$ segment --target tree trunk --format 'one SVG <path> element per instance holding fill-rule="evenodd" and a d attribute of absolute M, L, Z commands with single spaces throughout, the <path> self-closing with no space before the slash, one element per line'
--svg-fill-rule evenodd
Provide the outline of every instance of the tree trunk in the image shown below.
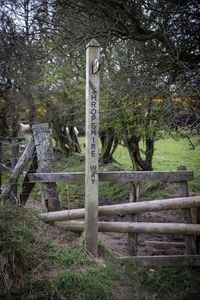
<path fill-rule="evenodd" d="M 145 143 L 146 147 L 145 154 L 145 159 L 142 159 L 141 155 L 141 151 L 139 147 L 140 137 L 135 136 L 127 137 L 125 135 L 125 142 L 127 146 L 130 157 L 134 168 L 135 168 L 138 170 L 147 171 L 151 171 L 153 170 L 152 166 L 152 162 L 154 150 L 154 140 L 152 139 L 146 139 Z"/>
<path fill-rule="evenodd" d="M 69 134 L 70 138 L 71 146 L 72 147 L 74 152 L 81 153 L 81 149 L 80 145 L 78 141 L 77 134 L 75 133 L 74 126 L 70 126 L 68 127 L 69 129 Z"/>
<path fill-rule="evenodd" d="M 66 129 L 58 120 L 57 122 L 52 122 L 53 126 L 53 131 L 57 146 L 68 156 L 71 154 L 72 149 L 70 149 L 69 144 L 70 144 L 69 140 L 67 136 Z"/>
<path fill-rule="evenodd" d="M 106 164 L 110 162 L 114 162 L 113 155 L 118 145 L 118 137 L 117 139 L 114 135 L 114 130 L 111 128 L 110 128 L 106 131 L 101 131 L 100 136 L 100 140 L 102 145 L 102 149 L 101 160 L 104 164 Z"/>
<path fill-rule="evenodd" d="M 148 171 L 152 171 L 153 170 L 152 163 L 154 151 L 154 143 L 155 141 L 151 139 L 146 139 L 145 143 L 146 145 L 145 157 L 144 166 L 144 170 Z"/>

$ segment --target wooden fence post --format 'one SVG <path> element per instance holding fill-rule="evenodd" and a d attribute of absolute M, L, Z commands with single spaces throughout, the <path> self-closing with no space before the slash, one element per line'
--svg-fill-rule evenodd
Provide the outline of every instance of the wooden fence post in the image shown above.
<path fill-rule="evenodd" d="M 185 238 L 186 246 L 186 250 L 187 254 L 195 254 L 197 253 L 196 248 L 195 237 L 193 236 L 186 236 Z M 189 195 L 188 182 L 186 181 L 181 181 L 183 182 L 179 182 L 179 191 L 180 197 L 189 197 Z M 183 209 L 184 217 L 187 222 L 191 224 L 193 220 L 192 221 L 191 209 Z M 177 170 L 181 171 L 180 170 L 186 171 L 186 167 L 184 166 L 178 166 L 177 169 Z"/>
<path fill-rule="evenodd" d="M 11 148 L 12 158 L 11 157 L 12 165 L 12 166 L 13 171 L 18 161 L 19 151 L 19 143 L 17 139 L 13 139 L 11 144 Z M 14 203 L 18 202 L 17 201 L 17 192 L 18 188 L 17 181 L 14 185 L 13 183 L 11 194 L 11 201 Z"/>
<path fill-rule="evenodd" d="M 85 201 L 86 215 L 85 222 L 86 244 L 86 250 L 90 253 L 95 257 L 97 256 L 98 232 L 98 153 L 99 109 L 99 71 L 100 67 L 99 60 L 100 45 L 96 40 L 92 39 L 86 46 L 86 144 L 85 167 Z"/>
<path fill-rule="evenodd" d="M 49 172 L 49 173 L 53 172 L 53 151 L 51 134 L 50 133 L 48 123 L 43 123 L 45 124 L 36 124 L 32 126 L 33 135 L 34 135 L 36 149 L 38 161 L 38 172 Z M 59 198 L 56 187 L 56 183 L 42 183 L 42 195 L 43 209 L 49 211 L 56 211 L 61 209 Z"/>
<path fill-rule="evenodd" d="M 128 233 L 128 247 L 129 255 L 133 256 L 137 256 L 137 240 L 138 234 L 136 233 Z M 130 182 L 130 191 L 129 198 L 129 202 L 138 202 L 139 198 L 139 183 Z M 133 214 L 129 216 L 129 221 L 132 222 L 137 222 L 137 214 Z"/>

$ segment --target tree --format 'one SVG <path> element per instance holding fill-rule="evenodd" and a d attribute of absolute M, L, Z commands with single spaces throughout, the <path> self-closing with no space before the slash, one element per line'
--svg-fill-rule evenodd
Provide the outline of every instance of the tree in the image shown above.
<path fill-rule="evenodd" d="M 152 161 L 154 150 L 154 141 L 162 137 L 162 133 L 160 129 L 166 128 L 165 119 L 166 101 L 159 101 L 160 97 L 164 97 L 167 90 L 168 67 L 162 66 L 162 77 L 160 74 L 161 71 L 160 62 L 161 57 L 159 52 L 156 48 L 156 44 L 152 42 L 144 45 L 136 42 L 118 41 L 117 46 L 111 44 L 109 48 L 105 49 L 104 54 L 104 64 L 103 83 L 104 93 L 103 97 L 105 102 L 102 117 L 107 122 L 103 122 L 103 127 L 106 131 L 111 127 L 114 131 L 117 137 L 124 140 L 124 144 L 128 149 L 131 159 L 134 168 L 142 170 L 152 170 Z M 154 60 L 152 60 L 151 50 L 154 50 Z M 141 142 L 145 145 L 141 149 Z"/>
<path fill-rule="evenodd" d="M 198 50 L 199 46 L 198 42 L 199 38 L 198 22 L 199 18 L 199 4 L 197 0 L 187 1 L 173 1 L 169 0 L 163 1 L 159 0 L 157 1 L 129 0 L 125 1 L 119 0 L 110 0 L 106 1 L 100 0 L 96 1 L 92 0 L 78 1 L 71 0 L 66 2 L 61 1 L 57 1 L 58 6 L 68 8 L 68 16 L 74 9 L 74 13 L 82 20 L 85 16 L 89 16 L 90 21 L 88 25 L 93 25 L 92 31 L 88 28 L 87 33 L 96 36 L 116 37 L 123 40 L 148 41 L 157 40 L 164 53 L 168 53 L 173 59 L 176 64 L 177 70 L 183 67 L 182 64 L 186 65 L 192 69 L 195 69 L 199 63 L 199 54 Z"/>
<path fill-rule="evenodd" d="M 125 142 L 133 159 L 137 161 L 138 167 L 143 169 L 152 168 L 153 144 L 160 134 L 159 128 L 162 123 L 162 129 L 167 125 L 167 119 L 173 119 L 173 113 L 171 109 L 174 105 L 172 98 L 172 91 L 175 87 L 177 95 L 183 83 L 189 88 L 182 90 L 182 98 L 194 91 L 198 94 L 199 44 L 199 32 L 198 28 L 199 10 L 198 1 L 138 1 L 134 0 L 130 1 L 112 0 L 108 1 L 98 0 L 75 1 L 71 0 L 66 2 L 60 1 L 56 2 L 60 14 L 79 28 L 80 35 L 73 37 L 77 45 L 93 36 L 99 38 L 104 49 L 110 46 L 115 49 L 109 58 L 107 66 L 108 74 L 104 71 L 104 76 L 111 82 L 116 82 L 111 86 L 110 98 L 116 103 L 111 108 L 119 111 L 125 110 L 121 115 L 122 124 L 124 128 Z M 144 139 L 146 146 L 145 154 L 146 158 L 142 159 L 137 150 L 139 142 Z M 58 21 L 57 25 L 61 28 L 61 32 L 65 32 L 66 26 L 70 23 Z M 116 60 L 113 53 L 117 49 L 121 54 L 121 62 Z M 112 139 L 111 134 L 107 134 L 108 146 L 107 150 L 111 149 Z M 143 109 L 136 109 L 135 102 L 142 103 Z M 119 101 L 127 97 L 128 104 L 126 108 L 123 101 Z M 73 23 L 71 18 L 75 15 L 79 17 Z M 162 99 L 159 105 L 152 99 Z M 190 114 L 192 109 L 185 111 L 186 114 Z M 80 29 L 80 23 L 83 28 Z"/>

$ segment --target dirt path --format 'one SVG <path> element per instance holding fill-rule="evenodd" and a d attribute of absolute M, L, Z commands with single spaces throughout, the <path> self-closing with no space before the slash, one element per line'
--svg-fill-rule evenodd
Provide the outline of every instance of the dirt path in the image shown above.
<path fill-rule="evenodd" d="M 180 255 L 185 253 L 184 236 L 179 235 L 149 234 L 138 234 L 138 255 Z M 121 233 L 99 233 L 99 238 L 100 242 L 114 252 L 118 256 L 124 256 L 128 255 L 127 238 L 127 234 Z M 161 212 L 152 212 L 140 214 L 138 217 L 138 222 L 169 222 L 173 223 L 184 222 L 184 218 L 181 213 L 181 211 L 163 211 Z M 126 218 L 110 218 L 110 221 L 126 221 Z M 162 241 L 164 242 L 164 244 L 158 243 Z M 168 242 L 173 243 L 169 246 Z M 105 221 L 109 221 L 108 217 L 106 220 Z"/>

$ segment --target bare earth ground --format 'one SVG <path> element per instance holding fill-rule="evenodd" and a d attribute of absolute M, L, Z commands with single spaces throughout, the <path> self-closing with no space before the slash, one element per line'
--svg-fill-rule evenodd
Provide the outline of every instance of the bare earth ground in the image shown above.
<path fill-rule="evenodd" d="M 181 244 L 179 245 L 171 246 L 158 244 L 156 245 L 150 241 L 178 242 L 184 242 L 184 237 L 180 235 L 149 234 L 143 233 L 138 235 L 137 254 L 138 256 L 147 255 L 179 255 L 184 254 L 185 250 L 185 246 Z M 100 242 L 114 252 L 118 256 L 128 256 L 128 249 L 127 244 L 128 238 L 126 233 L 99 233 L 99 238 Z M 138 222 L 158 222 L 183 223 L 185 218 L 181 215 L 181 211 L 175 212 L 177 211 L 163 211 L 161 212 L 153 212 L 143 213 L 138 216 Z M 110 218 L 110 220 L 115 221 L 120 221 L 122 222 L 127 220 L 124 218 Z M 105 221 L 109 221 L 108 217 Z"/>
<path fill-rule="evenodd" d="M 142 233 L 138 234 L 137 253 L 138 256 L 149 255 L 180 255 L 184 254 L 186 250 L 184 242 L 185 242 L 185 236 L 181 235 L 151 234 Z M 155 212 L 150 212 L 138 214 L 138 222 L 178 223 L 186 223 L 184 216 L 183 210 L 170 210 Z M 128 234 L 124 233 L 99 233 L 99 238 L 100 242 L 114 252 L 115 255 L 120 256 L 125 256 L 129 255 L 128 250 Z M 175 183 L 169 190 L 169 197 L 167 198 L 179 197 L 178 191 L 174 189 Z M 127 220 L 126 217 L 118 218 L 120 217 L 109 217 L 111 218 L 101 219 L 103 221 L 118 221 L 122 222 Z M 107 201 L 101 198 L 100 205 L 105 205 L 112 204 Z M 197 195 L 195 191 L 190 191 L 190 195 L 193 196 Z M 170 245 L 166 242 L 176 243 L 174 245 Z M 167 243 L 158 243 L 159 241 L 163 241 Z M 124 203 L 128 201 L 120 201 L 120 203 Z"/>

